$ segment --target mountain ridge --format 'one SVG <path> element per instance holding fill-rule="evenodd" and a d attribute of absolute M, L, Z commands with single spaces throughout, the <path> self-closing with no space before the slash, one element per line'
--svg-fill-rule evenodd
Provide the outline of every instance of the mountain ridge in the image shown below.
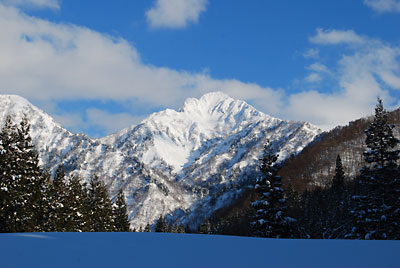
<path fill-rule="evenodd" d="M 122 189 L 127 198 L 129 217 L 133 229 L 143 227 L 148 223 L 153 223 L 161 215 L 166 215 L 169 220 L 194 227 L 218 208 L 224 207 L 240 195 L 243 190 L 251 186 L 255 180 L 257 163 L 267 139 L 273 140 L 275 148 L 281 155 L 280 160 L 284 160 L 290 155 L 298 153 L 322 131 L 308 123 L 280 120 L 264 114 L 245 102 L 233 99 L 221 92 L 209 93 L 198 99 L 188 99 L 181 108 L 175 111 L 170 109 L 154 113 L 135 126 L 131 126 L 111 135 L 97 139 L 92 139 L 83 134 L 74 134 L 63 128 L 48 115 L 21 97 L 10 97 L 0 96 L 0 105 L 6 98 L 10 102 L 14 100 L 16 104 L 0 111 L 1 121 L 8 114 L 15 114 L 16 121 L 21 118 L 24 110 L 29 110 L 27 117 L 32 126 L 33 141 L 39 152 L 42 165 L 52 173 L 60 163 L 64 165 L 69 176 L 76 175 L 87 181 L 93 174 L 97 174 L 105 183 L 112 198 Z"/>

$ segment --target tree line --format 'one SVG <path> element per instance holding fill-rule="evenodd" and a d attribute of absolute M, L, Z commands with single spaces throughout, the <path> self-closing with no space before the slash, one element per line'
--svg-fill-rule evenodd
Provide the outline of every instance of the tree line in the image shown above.
<path fill-rule="evenodd" d="M 278 155 L 274 153 L 270 142 L 266 143 L 259 167 L 261 175 L 257 180 L 254 189 L 252 200 L 247 207 L 242 208 L 233 215 L 224 217 L 207 219 L 199 228 L 199 233 L 210 233 L 279 238 L 308 238 L 331 239 L 400 239 L 400 169 L 398 165 L 399 155 L 398 145 L 399 141 L 393 134 L 394 125 L 388 123 L 388 113 L 384 108 L 382 102 L 379 98 L 373 122 L 365 130 L 365 143 L 367 150 L 363 152 L 364 164 L 360 171 L 360 175 L 353 178 L 346 177 L 340 154 L 336 157 L 335 174 L 331 181 L 323 186 L 316 186 L 300 193 L 295 191 L 290 185 L 282 186 L 282 178 L 277 175 L 281 166 L 276 163 Z"/>
<path fill-rule="evenodd" d="M 66 177 L 63 165 L 58 167 L 53 177 L 47 172 L 40 168 L 38 154 L 33 145 L 30 133 L 30 126 L 25 116 L 17 126 L 13 123 L 12 118 L 8 116 L 0 133 L 0 232 L 37 232 L 46 231 L 69 232 L 96 232 L 129 231 L 130 227 L 128 219 L 126 203 L 124 194 L 120 191 L 114 204 L 111 201 L 104 183 L 96 176 L 91 177 L 89 184 L 85 183 L 78 176 Z"/>

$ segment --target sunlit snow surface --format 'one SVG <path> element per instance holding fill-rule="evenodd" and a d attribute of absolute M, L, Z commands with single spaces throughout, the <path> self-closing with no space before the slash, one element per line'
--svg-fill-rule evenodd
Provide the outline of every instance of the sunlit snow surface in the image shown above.
<path fill-rule="evenodd" d="M 32 233 L 30 234 L 0 234 L 0 267 L 8 268 L 17 267 L 60 267 L 187 267 L 321 267 L 400 267 L 400 241 L 361 241 L 339 240 L 287 240 L 205 235 L 150 233 Z"/>

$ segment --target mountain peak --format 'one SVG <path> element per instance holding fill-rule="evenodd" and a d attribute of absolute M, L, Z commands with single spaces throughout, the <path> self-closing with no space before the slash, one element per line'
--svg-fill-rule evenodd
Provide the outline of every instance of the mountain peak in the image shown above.
<path fill-rule="evenodd" d="M 213 108 L 217 105 L 222 102 L 228 101 L 231 102 L 235 100 L 230 97 L 222 92 L 216 91 L 218 92 L 211 92 L 204 95 L 198 99 L 196 98 L 188 98 L 185 102 L 183 106 L 178 110 L 182 112 L 186 111 L 202 109 L 203 110 L 209 110 Z"/>
<path fill-rule="evenodd" d="M 214 92 L 207 93 L 198 99 L 196 98 L 188 98 L 185 102 L 183 106 L 178 111 L 193 115 L 195 114 L 207 115 L 216 114 L 235 113 L 231 108 L 235 107 L 240 110 L 246 108 L 256 111 L 252 106 L 241 100 L 236 100 L 232 98 L 223 92 L 218 91 Z"/>
<path fill-rule="evenodd" d="M 3 106 L 13 106 L 11 107 L 18 106 L 23 106 L 32 105 L 28 100 L 18 95 L 10 94 L 3 94 L 5 95 L 0 95 L 0 102 Z"/>
<path fill-rule="evenodd" d="M 226 100 L 228 99 L 233 100 L 232 98 L 225 93 L 220 91 L 216 91 L 214 92 L 210 92 L 203 95 L 200 99 L 200 100 L 207 101 L 214 100 L 219 101 Z"/>

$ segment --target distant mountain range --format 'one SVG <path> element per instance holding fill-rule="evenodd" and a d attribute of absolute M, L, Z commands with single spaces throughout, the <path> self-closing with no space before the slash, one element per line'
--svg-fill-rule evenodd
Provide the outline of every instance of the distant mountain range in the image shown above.
<path fill-rule="evenodd" d="M 321 133 L 320 129 L 308 123 L 282 120 L 267 116 L 242 100 L 235 100 L 220 92 L 207 93 L 199 99 L 189 98 L 178 111 L 169 109 L 152 114 L 138 125 L 129 127 L 109 136 L 98 139 L 91 139 L 87 135 L 71 133 L 60 125 L 48 115 L 21 97 L 13 95 L 0 95 L 0 123 L 2 124 L 7 115 L 12 115 L 17 123 L 25 113 L 31 125 L 31 134 L 35 145 L 40 155 L 41 166 L 53 173 L 59 164 L 64 164 L 68 175 L 79 175 L 86 182 L 93 174 L 97 174 L 105 183 L 113 199 L 121 188 L 127 198 L 129 217 L 132 228 L 144 227 L 148 223 L 152 224 L 160 215 L 164 215 L 168 220 L 194 227 L 217 210 L 231 204 L 244 190 L 253 185 L 258 174 L 257 165 L 267 139 L 271 140 L 282 161 L 300 152 Z"/>

